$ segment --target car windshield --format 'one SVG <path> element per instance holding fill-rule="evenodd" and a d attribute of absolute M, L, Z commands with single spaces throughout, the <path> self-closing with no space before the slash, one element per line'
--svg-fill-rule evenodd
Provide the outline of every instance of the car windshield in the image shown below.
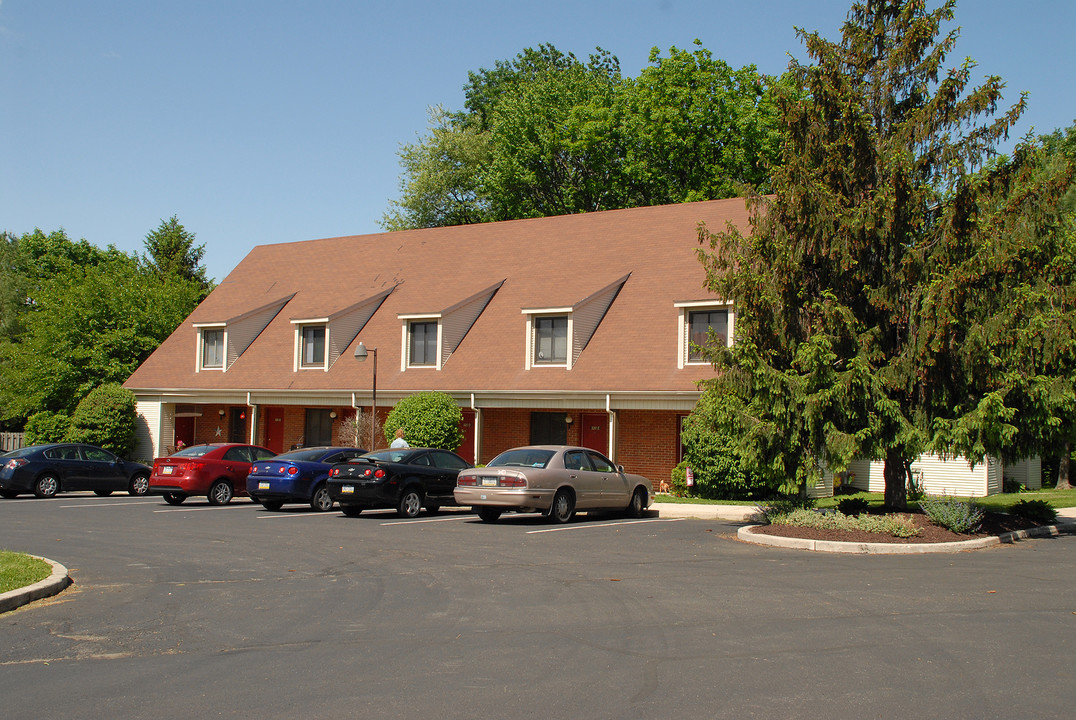
<path fill-rule="evenodd" d="M 327 449 L 322 446 L 317 448 L 307 448 L 291 451 L 272 457 L 271 460 L 290 461 L 317 461 L 327 454 Z"/>
<path fill-rule="evenodd" d="M 188 447 L 173 453 L 172 457 L 201 457 L 214 449 L 214 446 L 206 445 L 197 445 Z"/>
<path fill-rule="evenodd" d="M 487 464 L 487 467 L 520 467 L 545 468 L 555 453 L 551 450 L 531 449 L 514 449 L 500 454 Z"/>

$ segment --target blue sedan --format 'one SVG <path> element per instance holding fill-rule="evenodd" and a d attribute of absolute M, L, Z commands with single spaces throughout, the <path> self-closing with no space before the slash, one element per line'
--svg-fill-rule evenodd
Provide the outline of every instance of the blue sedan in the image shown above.
<path fill-rule="evenodd" d="M 324 486 L 330 469 L 334 463 L 346 462 L 365 453 L 365 449 L 349 447 L 310 447 L 291 451 L 266 460 L 253 462 L 246 486 L 248 494 L 269 511 L 278 511 L 287 502 L 307 502 L 315 511 L 329 511 L 334 504 Z"/>

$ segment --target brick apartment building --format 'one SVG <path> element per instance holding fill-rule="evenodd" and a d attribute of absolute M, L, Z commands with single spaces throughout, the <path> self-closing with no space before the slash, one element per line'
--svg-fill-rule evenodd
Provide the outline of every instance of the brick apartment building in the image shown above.
<path fill-rule="evenodd" d="M 138 397 L 140 457 L 165 455 L 176 445 L 227 440 L 257 443 L 279 452 L 294 446 L 338 443 L 340 422 L 358 409 L 370 411 L 375 361 L 377 411 L 382 419 L 397 401 L 418 391 L 435 390 L 452 395 L 464 413 L 464 456 L 481 464 L 507 448 L 533 442 L 589 445 L 657 483 L 667 479 L 680 457 L 680 423 L 700 396 L 696 381 L 712 376 L 713 369 L 696 355 L 691 340 L 705 339 L 709 327 L 729 341 L 735 320 L 731 304 L 709 294 L 697 255 L 697 225 L 746 227 L 748 215 L 742 198 L 567 216 L 256 246 L 124 384 Z M 359 363 L 354 353 L 361 342 L 373 360 Z"/>

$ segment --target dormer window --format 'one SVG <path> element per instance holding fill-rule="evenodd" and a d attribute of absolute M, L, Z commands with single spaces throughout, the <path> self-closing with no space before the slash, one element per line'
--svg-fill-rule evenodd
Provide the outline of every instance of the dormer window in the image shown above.
<path fill-rule="evenodd" d="M 325 326 L 304 326 L 301 332 L 301 368 L 323 368 L 325 364 L 326 330 Z"/>
<path fill-rule="evenodd" d="M 705 356 L 705 349 L 711 342 L 711 332 L 717 343 L 730 347 L 734 314 L 730 304 L 711 301 L 675 303 L 679 311 L 679 343 L 680 349 L 678 367 L 682 368 L 686 365 L 705 365 L 710 363 Z"/>
<path fill-rule="evenodd" d="M 225 326 L 198 326 L 198 370 L 225 370 L 226 364 L 226 347 L 227 339 Z"/>
<path fill-rule="evenodd" d="M 329 359 L 330 335 L 327 318 L 312 318 L 291 321 L 295 329 L 295 370 L 313 369 L 326 371 L 330 368 Z"/>
<path fill-rule="evenodd" d="M 541 364 L 566 365 L 568 355 L 569 317 L 565 315 L 556 316 L 536 317 L 534 321 L 534 351 L 533 364 Z"/>
<path fill-rule="evenodd" d="M 435 319 L 431 321 L 412 321 L 408 323 L 408 363 L 410 367 L 421 366 L 436 366 L 438 355 L 438 323 Z"/>

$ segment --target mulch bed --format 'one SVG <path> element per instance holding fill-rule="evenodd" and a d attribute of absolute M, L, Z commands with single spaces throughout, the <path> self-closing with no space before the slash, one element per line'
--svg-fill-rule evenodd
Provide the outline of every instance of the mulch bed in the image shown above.
<path fill-rule="evenodd" d="M 899 538 L 887 534 L 855 531 L 827 530 L 787 525 L 764 525 L 756 527 L 754 533 L 794 538 L 848 542 L 898 543 L 906 544 L 955 542 L 1000 535 L 1007 532 L 1029 529 L 1039 524 L 1015 516 L 986 512 L 980 531 L 974 534 L 959 534 L 934 524 L 927 516 L 920 512 L 902 513 L 909 516 L 920 530 L 920 535 L 909 538 Z"/>

